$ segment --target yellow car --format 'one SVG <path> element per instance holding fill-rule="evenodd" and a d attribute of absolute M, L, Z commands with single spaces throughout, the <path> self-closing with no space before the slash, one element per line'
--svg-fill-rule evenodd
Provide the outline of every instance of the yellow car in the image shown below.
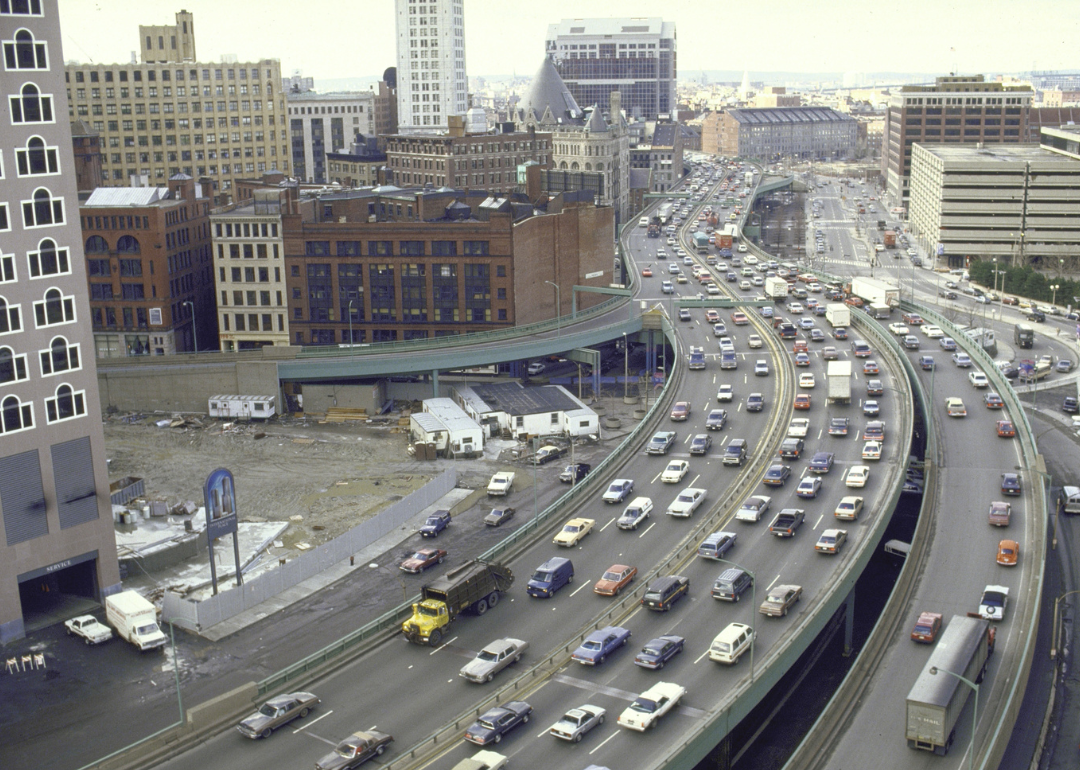
<path fill-rule="evenodd" d="M 554 544 L 565 547 L 571 547 L 576 545 L 591 532 L 596 520 L 584 518 L 574 518 L 567 522 L 561 531 L 557 534 L 553 540 Z"/>

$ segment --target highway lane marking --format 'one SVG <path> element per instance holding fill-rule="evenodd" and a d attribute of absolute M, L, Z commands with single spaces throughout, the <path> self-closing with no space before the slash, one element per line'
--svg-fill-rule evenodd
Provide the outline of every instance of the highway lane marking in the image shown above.
<path fill-rule="evenodd" d="M 694 661 L 694 666 L 709 654 L 709 648 L 706 648 L 704 652 L 696 659 Z"/>
<path fill-rule="evenodd" d="M 776 583 L 779 579 L 780 577 L 779 573 L 773 580 L 766 588 L 766 592 L 768 592 Z"/>
<path fill-rule="evenodd" d="M 609 526 L 614 522 L 616 521 L 618 517 L 616 516 L 609 520 L 599 531 L 602 532 Z"/>
<path fill-rule="evenodd" d="M 855 432 L 854 436 L 854 440 L 857 441 L 859 440 L 860 432 L 861 431 L 857 429 Z"/>
<path fill-rule="evenodd" d="M 437 653 L 455 641 L 458 637 L 456 636 L 448 640 L 434 650 L 429 653 L 429 657 Z"/>
<path fill-rule="evenodd" d="M 607 738 L 598 745 L 591 751 L 589 753 L 590 756 L 598 751 L 608 742 L 623 732 L 617 729 Z"/>
<path fill-rule="evenodd" d="M 818 526 L 821 522 L 824 517 L 824 514 L 821 514 L 818 519 L 815 523 L 813 527 L 814 530 L 816 530 Z"/>
<path fill-rule="evenodd" d="M 688 486 L 693 487 L 699 479 L 701 474 L 698 474 L 690 483 Z"/>
<path fill-rule="evenodd" d="M 651 481 L 650 484 L 654 484 L 663 472 L 662 470 L 656 474 Z"/>
<path fill-rule="evenodd" d="M 317 734 L 309 733 L 305 733 L 305 736 L 310 737 L 317 740 L 325 743 L 335 748 L 338 745 L 339 741 L 332 740 Z M 293 733 L 300 731 L 298 730 Z"/>
<path fill-rule="evenodd" d="M 305 724 L 298 728 L 293 730 L 293 734 L 296 734 L 300 732 L 305 730 L 319 721 L 333 713 L 333 709 L 325 712 L 315 719 L 305 723 Z"/>
<path fill-rule="evenodd" d="M 683 444 L 685 445 L 691 439 L 692 435 L 690 434 L 688 434 L 684 440 Z"/>
<path fill-rule="evenodd" d="M 655 526 L 655 522 L 652 522 L 646 530 L 639 535 L 639 539 L 643 537 Z"/>
<path fill-rule="evenodd" d="M 571 597 L 575 596 L 579 592 L 590 585 L 591 581 L 587 580 L 577 589 L 572 592 Z"/>
<path fill-rule="evenodd" d="M 824 429 L 819 429 L 818 438 L 820 440 L 824 434 Z"/>

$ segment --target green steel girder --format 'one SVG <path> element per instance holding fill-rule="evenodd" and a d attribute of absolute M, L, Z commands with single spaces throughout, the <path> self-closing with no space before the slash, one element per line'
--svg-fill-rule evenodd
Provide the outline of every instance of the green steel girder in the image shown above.
<path fill-rule="evenodd" d="M 577 314 L 577 297 L 579 292 L 584 292 L 609 295 L 632 297 L 633 291 L 627 288 L 601 287 L 594 287 L 574 285 L 571 292 L 572 302 L 572 307 L 571 318 L 575 318 Z"/>

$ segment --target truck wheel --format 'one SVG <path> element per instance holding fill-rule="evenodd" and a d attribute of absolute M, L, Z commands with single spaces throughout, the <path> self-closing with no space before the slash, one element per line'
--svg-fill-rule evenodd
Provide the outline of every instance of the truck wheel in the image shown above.
<path fill-rule="evenodd" d="M 306 717 L 310 712 L 310 709 L 305 707 L 300 712 L 299 716 L 302 718 Z"/>
<path fill-rule="evenodd" d="M 486 598 L 478 600 L 475 606 L 476 614 L 481 616 L 487 612 L 489 606 Z"/>
<path fill-rule="evenodd" d="M 495 607 L 500 601 L 500 594 L 496 591 L 490 594 L 487 598 L 488 607 L 491 608 Z"/>
<path fill-rule="evenodd" d="M 429 637 L 429 645 L 433 647 L 439 646 L 438 645 L 441 640 L 442 632 L 437 629 L 432 631 Z"/>

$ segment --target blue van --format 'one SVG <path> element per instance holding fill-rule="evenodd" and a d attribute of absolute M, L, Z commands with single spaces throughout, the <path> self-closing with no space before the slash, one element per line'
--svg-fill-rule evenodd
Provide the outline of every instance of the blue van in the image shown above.
<path fill-rule="evenodd" d="M 538 567 L 534 572 L 527 584 L 527 594 L 539 598 L 550 598 L 563 586 L 572 582 L 574 577 L 574 569 L 571 561 L 563 557 L 552 557 Z"/>

